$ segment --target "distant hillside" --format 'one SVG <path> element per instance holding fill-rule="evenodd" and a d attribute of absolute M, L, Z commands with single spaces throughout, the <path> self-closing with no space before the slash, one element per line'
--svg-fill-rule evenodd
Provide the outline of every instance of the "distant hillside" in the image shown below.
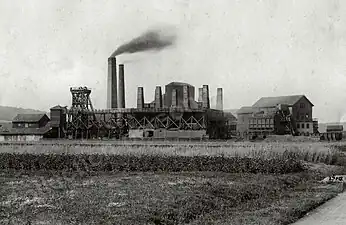
<path fill-rule="evenodd" d="M 0 106 L 0 121 L 12 121 L 13 118 L 18 114 L 29 114 L 44 113 L 48 114 L 47 113 L 42 111 L 31 109 L 26 109 L 14 107 L 2 106 Z"/>

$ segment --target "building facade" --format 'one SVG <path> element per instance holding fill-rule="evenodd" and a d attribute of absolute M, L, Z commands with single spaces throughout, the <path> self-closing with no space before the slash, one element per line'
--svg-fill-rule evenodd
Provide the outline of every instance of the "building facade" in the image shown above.
<path fill-rule="evenodd" d="M 294 95 L 290 96 L 266 97 L 261 98 L 251 106 L 246 107 L 242 107 L 237 113 L 238 116 L 237 131 L 241 133 L 247 132 L 249 125 L 249 121 L 252 116 L 257 113 L 268 114 L 272 114 L 282 105 L 288 106 L 291 115 L 294 122 L 296 131 L 301 135 L 305 135 L 315 133 L 317 129 L 316 126 L 316 122 L 312 116 L 313 105 L 309 99 L 304 95 Z"/>
<path fill-rule="evenodd" d="M 50 131 L 51 129 L 49 122 L 50 121 L 49 117 L 45 114 L 19 114 L 12 120 L 12 127 L 8 127 L 6 128 L 0 129 L 0 141 L 38 141 L 42 139 L 46 133 Z"/>
<path fill-rule="evenodd" d="M 50 121 L 49 117 L 45 114 L 19 114 L 13 119 L 12 123 L 12 127 L 15 128 L 38 128 L 46 126 L 46 124 Z"/>

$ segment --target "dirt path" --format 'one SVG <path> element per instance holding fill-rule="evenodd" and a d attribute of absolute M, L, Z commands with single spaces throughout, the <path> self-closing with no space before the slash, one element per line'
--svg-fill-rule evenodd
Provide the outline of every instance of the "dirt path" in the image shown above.
<path fill-rule="evenodd" d="M 341 194 L 340 194 L 336 197 L 311 212 L 306 216 L 297 222 L 292 224 L 293 225 L 312 225 L 310 224 L 319 225 L 345 225 L 346 223 L 346 193 L 345 192 Z"/>

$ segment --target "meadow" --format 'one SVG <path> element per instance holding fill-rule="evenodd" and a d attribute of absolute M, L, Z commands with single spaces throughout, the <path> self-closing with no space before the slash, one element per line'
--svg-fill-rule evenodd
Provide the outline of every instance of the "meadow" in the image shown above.
<path fill-rule="evenodd" d="M 294 142 L 246 142 L 193 144 L 147 143 L 143 145 L 124 144 L 112 145 L 89 144 L 84 142 L 77 144 L 68 143 L 62 144 L 29 145 L 19 144 L 0 145 L 0 224 L 85 224 L 288 224 L 295 221 L 307 212 L 343 191 L 343 186 L 322 184 L 318 182 L 326 176 L 344 173 L 345 157 L 343 151 L 346 149 L 342 143 Z"/>

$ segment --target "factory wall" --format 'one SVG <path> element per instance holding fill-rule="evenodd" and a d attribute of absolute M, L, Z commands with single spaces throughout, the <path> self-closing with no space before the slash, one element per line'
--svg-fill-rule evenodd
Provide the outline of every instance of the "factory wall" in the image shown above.
<path fill-rule="evenodd" d="M 313 132 L 313 122 L 296 122 L 297 130 L 300 134 L 312 134 Z"/>
<path fill-rule="evenodd" d="M 292 110 L 293 118 L 297 120 L 295 121 L 312 121 L 312 109 L 313 107 L 311 103 L 305 98 L 301 98 L 294 106 L 293 104 Z"/>
<path fill-rule="evenodd" d="M 43 139 L 43 135 L 0 135 L 0 141 L 39 141 L 39 140 Z"/>
<path fill-rule="evenodd" d="M 18 122 L 16 121 L 12 121 L 12 127 L 15 128 L 38 128 L 43 127 L 51 120 L 46 116 L 45 116 L 40 119 L 40 120 L 36 122 L 26 121 L 22 121 Z"/>
<path fill-rule="evenodd" d="M 175 139 L 179 138 L 184 139 L 200 139 L 206 136 L 206 130 L 177 130 L 175 131 L 163 129 L 149 130 L 146 131 L 142 129 L 133 129 L 129 130 L 129 138 L 134 139 L 141 139 L 146 137 L 150 138 L 165 139 Z M 152 132 L 150 136 L 146 135 L 145 136 L 145 132 L 149 132 L 147 131 Z"/>
<path fill-rule="evenodd" d="M 177 85 L 173 84 L 169 84 L 165 86 L 165 92 L 164 105 L 167 107 L 171 107 L 173 102 L 172 101 L 172 95 L 174 88 L 177 92 L 177 106 L 180 107 L 184 107 L 183 101 L 184 97 L 184 93 L 183 88 L 184 90 L 184 85 L 179 84 Z M 188 98 L 189 104 L 190 106 L 194 105 L 193 102 L 195 98 L 195 89 L 193 86 L 189 85 L 187 85 L 188 87 Z"/>
<path fill-rule="evenodd" d="M 249 120 L 252 115 L 252 113 L 250 114 L 238 114 L 237 123 L 236 128 L 237 132 L 243 133 L 248 131 L 249 124 Z"/>
<path fill-rule="evenodd" d="M 199 139 L 203 138 L 206 134 L 206 130 L 183 130 L 173 131 L 162 129 L 157 129 L 159 130 L 154 130 L 154 137 L 157 138 L 181 138 L 190 139 L 188 138 L 195 139 Z"/>

